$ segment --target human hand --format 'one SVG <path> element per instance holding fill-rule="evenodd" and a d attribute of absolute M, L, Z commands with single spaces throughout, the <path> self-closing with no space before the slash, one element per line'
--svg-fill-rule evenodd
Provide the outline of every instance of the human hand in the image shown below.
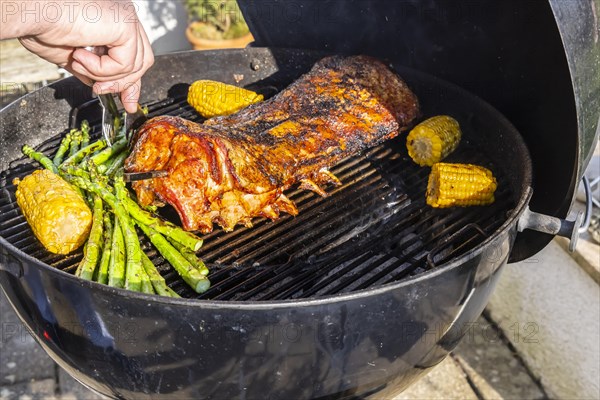
<path fill-rule="evenodd" d="M 92 86 L 95 93 L 121 93 L 121 100 L 127 112 L 136 112 L 141 88 L 141 77 L 154 62 L 154 56 L 147 36 L 137 17 L 135 4 L 128 0 L 115 1 L 99 0 L 80 0 L 78 1 L 37 1 L 42 18 L 37 24 L 30 25 L 26 35 L 19 38 L 23 46 L 39 56 L 66 69 L 85 83 Z M 99 56 L 85 49 L 88 46 L 100 47 L 105 46 L 108 50 L 106 55 Z M 26 24 L 32 13 L 21 14 L 21 22 Z M 45 11 L 51 3 L 55 5 L 52 11 Z M 28 10 L 34 9 L 30 5 Z"/>

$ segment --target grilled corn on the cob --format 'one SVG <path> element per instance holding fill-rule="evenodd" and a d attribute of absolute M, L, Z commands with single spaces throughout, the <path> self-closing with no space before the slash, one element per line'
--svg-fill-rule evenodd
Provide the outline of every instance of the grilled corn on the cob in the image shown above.
<path fill-rule="evenodd" d="M 205 118 L 232 114 L 251 104 L 259 102 L 263 100 L 263 95 L 238 87 L 220 82 L 208 80 L 197 80 L 190 87 L 187 100 L 192 107 Z"/>
<path fill-rule="evenodd" d="M 452 117 L 445 115 L 438 115 L 430 118 L 420 123 L 411 130 L 407 138 L 407 147 L 409 155 L 415 162 L 421 166 L 430 166 L 442 160 L 449 154 L 456 149 L 461 138 L 461 131 L 458 122 Z"/>
<path fill-rule="evenodd" d="M 92 213 L 83 199 L 70 184 L 49 170 L 36 170 L 32 174 L 17 182 L 16 200 L 35 235 L 47 250 L 56 254 L 66 254 L 80 247 L 88 237 L 92 221 Z"/>
<path fill-rule="evenodd" d="M 490 170 L 480 166 L 469 164 L 436 163 L 432 167 L 428 182 L 426 201 L 430 206 L 441 208 L 456 206 L 487 205 L 494 202 L 494 193 L 497 187 L 497 183 L 495 178 Z"/>

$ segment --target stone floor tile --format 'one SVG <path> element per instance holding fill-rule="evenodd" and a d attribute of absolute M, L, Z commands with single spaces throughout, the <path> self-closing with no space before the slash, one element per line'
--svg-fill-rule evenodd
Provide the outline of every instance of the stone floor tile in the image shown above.
<path fill-rule="evenodd" d="M 8 385 L 21 382 L 26 382 L 32 379 L 39 379 L 54 378 L 54 363 L 33 339 L 29 334 L 26 328 L 20 321 L 10 306 L 3 292 L 0 289 L 0 385 Z"/>
<path fill-rule="evenodd" d="M 62 369 L 59 368 L 58 380 L 59 384 L 59 389 L 61 396 L 60 400 L 80 399 L 91 400 L 105 400 L 109 398 L 98 394 L 90 390 L 73 378 Z"/>
<path fill-rule="evenodd" d="M 544 399 L 545 395 L 540 387 L 533 379 L 528 370 L 503 340 L 501 332 L 484 318 L 479 318 L 477 322 L 469 329 L 462 341 L 453 353 L 454 358 L 465 372 L 481 396 L 485 399 Z"/>
<path fill-rule="evenodd" d="M 48 80 L 55 80 L 61 77 L 57 66 L 36 56 L 20 45 L 19 41 L 15 39 L 0 41 L 0 63 L 2 67 L 0 70 L 0 81 L 5 85 L 16 85 L 22 83 L 36 82 Z M 22 68 L 25 64 L 28 68 Z"/>
<path fill-rule="evenodd" d="M 423 399 L 434 400 L 438 399 L 443 400 L 455 399 L 466 400 L 477 400 L 478 397 L 469 384 L 463 371 L 457 363 L 450 357 L 448 357 L 431 371 L 429 374 L 419 380 L 400 395 L 394 398 L 394 400 L 421 400 Z"/>
<path fill-rule="evenodd" d="M 54 379 L 41 379 L 43 380 L 38 380 L 26 382 L 22 382 L 14 385 L 6 386 L 0 386 L 0 400 L 38 400 L 36 399 L 45 400 L 58 400 L 55 396 L 56 383 Z"/>

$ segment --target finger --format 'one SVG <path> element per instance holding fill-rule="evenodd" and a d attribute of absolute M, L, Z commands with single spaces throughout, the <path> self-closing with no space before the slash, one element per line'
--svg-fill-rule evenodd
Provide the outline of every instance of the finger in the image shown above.
<path fill-rule="evenodd" d="M 22 45 L 31 52 L 37 55 L 43 59 L 59 66 L 60 67 L 64 67 L 72 61 L 72 57 L 73 48 L 69 46 L 65 46 L 48 44 L 39 40 L 35 37 L 27 37 L 18 39 Z"/>
<path fill-rule="evenodd" d="M 143 75 L 154 63 L 154 56 L 150 44 L 144 34 L 142 37 L 144 44 L 142 67 L 136 72 L 114 80 L 96 82 L 94 86 L 94 91 L 99 94 L 106 93 L 117 93 L 125 89 L 133 83 L 134 84 L 138 85 L 138 94 L 140 90 L 139 84 Z"/>
<path fill-rule="evenodd" d="M 121 100 L 126 111 L 130 113 L 134 113 L 137 111 L 139 100 L 141 93 L 141 79 L 127 86 L 123 92 L 121 92 Z M 138 73 L 140 77 L 154 64 L 154 55 L 150 43 L 144 30 L 141 27 L 140 32 L 140 44 L 141 64 Z M 131 76 L 128 77 L 130 80 Z"/>
<path fill-rule="evenodd" d="M 141 37 L 138 37 L 138 44 L 137 51 L 133 67 L 130 73 L 123 77 L 119 78 L 119 81 L 124 81 L 123 85 L 121 89 L 125 91 L 125 87 L 138 82 L 145 71 L 144 66 L 144 52 L 143 43 Z"/>
<path fill-rule="evenodd" d="M 93 89 L 94 93 L 98 94 L 119 93 L 123 90 L 123 88 L 120 81 L 108 81 L 104 82 L 95 82 L 93 85 Z"/>
<path fill-rule="evenodd" d="M 144 53 L 143 67 L 143 72 L 146 72 L 154 63 L 154 54 L 150 42 L 146 33 L 143 27 L 144 26 L 140 26 L 140 35 L 142 38 Z"/>
<path fill-rule="evenodd" d="M 126 75 L 131 73 L 138 69 L 140 62 L 137 60 L 139 56 L 139 31 L 136 27 L 132 27 L 125 42 L 121 44 L 114 44 L 108 50 L 108 54 L 99 56 L 85 49 L 78 49 L 73 52 L 73 59 L 80 64 L 85 70 L 85 74 L 97 80 L 108 77 L 114 77 Z M 84 73 L 81 69 L 79 72 Z"/>
<path fill-rule="evenodd" d="M 72 69 L 70 65 L 67 65 L 63 67 L 74 76 L 80 80 L 81 82 L 90 87 L 92 87 L 94 83 L 94 81 L 85 75 L 80 74 Z"/>
<path fill-rule="evenodd" d="M 73 60 L 71 64 L 72 69 L 79 74 L 87 76 L 95 81 L 104 82 L 125 77 L 130 74 L 126 73 L 123 73 L 111 76 L 101 76 L 94 74 L 88 70 L 85 66 L 77 61 Z"/>
<path fill-rule="evenodd" d="M 139 100 L 140 96 L 141 82 L 137 81 L 126 88 L 121 93 L 120 97 L 123 105 L 125 109 L 128 113 L 134 113 L 137 111 L 137 107 Z"/>
<path fill-rule="evenodd" d="M 126 77 L 110 81 L 99 82 L 95 82 L 93 87 L 94 91 L 99 94 L 112 93 L 119 93 L 127 89 L 131 86 L 137 84 L 138 86 L 143 74 L 142 70 L 136 73 L 126 76 Z"/>
<path fill-rule="evenodd" d="M 139 27 L 136 31 L 137 35 L 136 36 L 136 51 L 130 73 L 133 74 L 142 70 L 144 63 L 144 58 L 145 48 L 144 43 L 141 32 L 144 31 L 140 24 Z"/>
<path fill-rule="evenodd" d="M 73 52 L 73 61 L 72 65 L 74 70 L 81 74 L 85 75 L 97 81 L 105 81 L 108 79 L 119 79 L 128 75 L 132 72 L 134 66 L 129 66 L 126 68 L 119 67 L 115 69 L 115 63 L 111 60 L 110 55 L 100 56 L 95 55 L 84 49 L 78 49 Z"/>

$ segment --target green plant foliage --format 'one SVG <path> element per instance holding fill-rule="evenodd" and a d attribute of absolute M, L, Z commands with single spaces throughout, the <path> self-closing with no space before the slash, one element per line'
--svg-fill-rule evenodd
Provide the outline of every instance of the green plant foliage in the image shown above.
<path fill-rule="evenodd" d="M 196 36 L 208 39 L 218 40 L 223 39 L 231 39 L 243 36 L 249 32 L 248 28 L 236 0 L 182 0 L 188 12 L 190 22 L 202 22 L 203 24 L 196 26 L 193 32 Z"/>

